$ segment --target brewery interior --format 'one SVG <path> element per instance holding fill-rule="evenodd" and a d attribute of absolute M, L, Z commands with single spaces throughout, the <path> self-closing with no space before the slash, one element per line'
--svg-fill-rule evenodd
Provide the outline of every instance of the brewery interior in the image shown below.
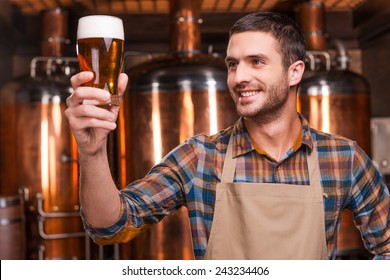
<path fill-rule="evenodd" d="M 223 61 L 229 29 L 236 20 L 247 13 L 258 11 L 279 11 L 287 14 L 299 23 L 306 37 L 308 53 L 306 61 L 307 71 L 300 87 L 298 108 L 308 119 L 312 126 L 356 140 L 374 162 L 390 185 L 390 91 L 387 85 L 390 68 L 390 1 L 384 0 L 136 0 L 0 0 L 0 259 L 193 259 L 186 209 L 182 209 L 127 244 L 97 246 L 85 233 L 79 218 L 77 146 L 64 116 L 65 100 L 70 91 L 69 76 L 79 71 L 75 46 L 77 22 L 81 16 L 93 14 L 106 14 L 118 16 L 123 20 L 125 33 L 124 72 L 128 73 L 131 81 L 121 106 L 117 131 L 111 134 L 109 143 L 110 161 L 113 176 L 119 187 L 124 187 L 126 183 L 141 177 L 170 150 L 192 134 L 213 133 L 233 123 L 237 117 L 226 86 L 226 71 Z M 372 256 L 366 251 L 354 226 L 351 214 L 344 211 L 338 241 L 338 259 L 368 259 Z M 151 83 L 158 78 L 161 86 L 156 89 Z"/>

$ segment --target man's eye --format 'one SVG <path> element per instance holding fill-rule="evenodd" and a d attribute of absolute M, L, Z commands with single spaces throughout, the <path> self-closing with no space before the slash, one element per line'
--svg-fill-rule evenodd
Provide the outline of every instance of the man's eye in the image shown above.
<path fill-rule="evenodd" d="M 260 60 L 255 60 L 252 62 L 256 65 L 260 65 L 264 63 Z"/>
<path fill-rule="evenodd" d="M 237 63 L 235 62 L 229 62 L 228 61 L 227 66 L 229 69 L 236 68 L 237 67 Z"/>

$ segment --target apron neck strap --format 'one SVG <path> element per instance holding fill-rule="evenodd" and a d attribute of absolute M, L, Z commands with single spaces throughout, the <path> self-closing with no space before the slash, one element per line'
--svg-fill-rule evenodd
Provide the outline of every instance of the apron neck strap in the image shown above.
<path fill-rule="evenodd" d="M 229 183 L 233 182 L 234 175 L 236 167 L 236 158 L 233 158 L 232 154 L 233 146 L 233 135 L 231 134 L 228 145 L 225 157 L 221 178 L 221 182 L 224 183 Z"/>
<path fill-rule="evenodd" d="M 317 149 L 316 144 L 313 140 L 313 143 L 312 150 L 309 155 L 309 152 L 305 153 L 307 154 L 307 162 L 309 174 L 310 181 L 310 185 L 320 185 L 321 187 L 321 182 L 319 169 L 318 162 Z"/>

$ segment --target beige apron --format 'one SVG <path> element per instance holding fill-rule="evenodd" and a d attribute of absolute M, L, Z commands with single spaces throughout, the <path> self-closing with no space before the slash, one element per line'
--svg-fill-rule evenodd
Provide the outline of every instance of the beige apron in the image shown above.
<path fill-rule="evenodd" d="M 222 173 L 221 183 L 217 184 L 213 223 L 204 259 L 267 259 L 271 260 L 280 259 L 327 259 L 324 215 L 323 196 L 318 165 L 318 159 L 315 145 L 312 151 L 307 157 L 310 180 L 310 185 L 305 186 L 299 185 L 263 183 L 232 183 L 236 167 L 236 158 L 232 158 L 232 140 L 230 140 Z"/>

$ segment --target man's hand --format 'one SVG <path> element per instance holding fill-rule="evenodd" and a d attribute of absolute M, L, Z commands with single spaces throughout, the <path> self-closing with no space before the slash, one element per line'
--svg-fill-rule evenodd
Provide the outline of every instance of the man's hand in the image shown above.
<path fill-rule="evenodd" d="M 65 113 L 76 140 L 80 154 L 88 156 L 93 156 L 102 151 L 102 149 L 106 149 L 107 135 L 116 128 L 116 122 L 119 110 L 119 106 L 112 105 L 112 106 L 99 107 L 94 105 L 83 104 L 83 100 L 97 100 L 108 103 L 110 98 L 109 92 L 96 88 L 83 86 L 83 84 L 93 79 L 93 72 L 81 72 L 71 77 L 71 84 L 74 91 L 67 99 L 66 103 L 68 107 Z M 126 74 L 121 73 L 118 82 L 118 95 L 122 98 L 127 85 L 128 78 Z"/>

